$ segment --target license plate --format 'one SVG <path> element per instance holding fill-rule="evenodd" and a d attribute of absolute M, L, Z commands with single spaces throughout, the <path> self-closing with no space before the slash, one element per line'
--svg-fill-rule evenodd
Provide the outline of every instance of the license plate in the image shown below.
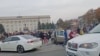
<path fill-rule="evenodd" d="M 76 56 L 74 53 L 68 52 L 67 51 L 67 55 L 72 56 Z"/>

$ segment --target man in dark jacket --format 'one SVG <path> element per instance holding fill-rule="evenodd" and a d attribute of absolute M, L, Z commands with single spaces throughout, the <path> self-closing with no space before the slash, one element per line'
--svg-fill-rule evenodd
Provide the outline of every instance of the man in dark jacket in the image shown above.
<path fill-rule="evenodd" d="M 67 36 L 67 30 L 65 28 L 64 33 L 64 38 L 65 36 L 64 40 L 65 38 L 64 42 L 64 45 L 66 45 L 68 39 Z"/>
<path fill-rule="evenodd" d="M 43 44 L 44 41 L 44 33 L 42 32 L 41 31 L 39 35 L 42 41 Z"/>

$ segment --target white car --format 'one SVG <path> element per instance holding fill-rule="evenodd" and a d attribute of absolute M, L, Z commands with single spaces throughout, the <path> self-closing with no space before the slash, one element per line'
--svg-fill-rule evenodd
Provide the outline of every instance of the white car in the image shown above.
<path fill-rule="evenodd" d="M 100 24 L 93 29 L 87 34 L 81 36 L 77 36 L 77 37 L 72 39 L 67 42 L 66 48 L 67 56 L 100 56 Z"/>
<path fill-rule="evenodd" d="M 40 38 L 37 38 L 33 36 L 29 35 L 17 35 L 15 36 L 11 36 L 0 42 L 0 51 L 17 51 L 19 53 L 24 53 L 22 52 L 30 50 L 41 47 L 42 45 L 42 40 L 41 42 Z"/>

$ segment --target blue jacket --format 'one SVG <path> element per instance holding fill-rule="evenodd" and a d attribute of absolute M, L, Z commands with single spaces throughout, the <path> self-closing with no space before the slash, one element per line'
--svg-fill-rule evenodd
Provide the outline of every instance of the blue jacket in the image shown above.
<path fill-rule="evenodd" d="M 67 32 L 68 31 L 64 30 L 64 36 L 66 40 L 67 38 Z"/>

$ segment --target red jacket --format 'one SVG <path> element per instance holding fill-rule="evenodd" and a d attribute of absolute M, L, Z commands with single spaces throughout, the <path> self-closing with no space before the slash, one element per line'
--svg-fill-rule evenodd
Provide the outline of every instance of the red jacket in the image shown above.
<path fill-rule="evenodd" d="M 70 39 L 74 38 L 76 36 L 76 32 L 75 31 L 71 31 L 69 34 Z"/>

